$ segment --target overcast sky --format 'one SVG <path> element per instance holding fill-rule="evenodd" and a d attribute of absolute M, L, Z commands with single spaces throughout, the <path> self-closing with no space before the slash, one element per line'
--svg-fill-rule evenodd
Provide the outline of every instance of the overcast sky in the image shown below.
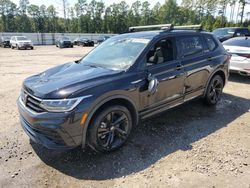
<path fill-rule="evenodd" d="M 29 0 L 30 4 L 40 5 L 44 4 L 44 5 L 48 6 L 53 4 L 57 9 L 57 10 L 62 17 L 62 15 L 61 0 Z M 123 0 L 103 0 L 106 6 L 111 4 L 114 3 L 118 3 L 122 1 Z M 160 2 L 162 4 L 166 1 L 164 0 L 148 0 L 149 3 L 150 1 L 151 6 L 152 6 L 158 2 Z M 130 5 L 137 0 L 126 0 L 124 1 Z M 78 1 L 76 0 L 68 0 L 68 2 L 72 5 L 73 5 Z M 245 11 L 245 13 L 250 12 L 250 5 L 247 5 Z M 227 17 L 229 17 L 230 12 L 230 8 L 228 5 L 227 10 Z M 19 0 L 12 0 L 14 3 L 19 4 Z M 176 1 L 180 4 L 182 0 L 178 0 Z M 235 12 L 235 16 L 236 18 L 236 14 Z M 90 0 L 87 1 L 90 2 Z M 140 1 L 143 2 L 143 0 Z M 236 5 L 237 7 L 239 6 L 237 5 Z M 246 16 L 245 17 L 246 19 Z M 234 19 L 235 21 L 235 18 Z"/>

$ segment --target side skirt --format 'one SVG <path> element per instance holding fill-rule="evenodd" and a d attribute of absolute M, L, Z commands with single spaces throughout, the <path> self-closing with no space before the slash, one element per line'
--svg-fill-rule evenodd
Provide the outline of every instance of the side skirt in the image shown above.
<path fill-rule="evenodd" d="M 186 102 L 199 97 L 203 95 L 204 93 L 204 89 L 200 89 L 202 90 L 195 91 L 191 93 L 185 95 L 184 98 L 182 97 L 175 100 L 161 105 L 153 108 L 149 109 L 148 110 L 139 112 L 139 116 L 141 120 L 143 120 L 160 113 L 172 108 L 173 108 L 182 104 Z"/>

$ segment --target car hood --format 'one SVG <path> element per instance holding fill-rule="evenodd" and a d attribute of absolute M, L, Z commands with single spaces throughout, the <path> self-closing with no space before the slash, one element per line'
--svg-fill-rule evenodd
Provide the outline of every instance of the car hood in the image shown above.
<path fill-rule="evenodd" d="M 20 41 L 16 41 L 19 43 L 31 43 L 31 40 L 18 40 Z"/>
<path fill-rule="evenodd" d="M 84 64 L 80 64 L 73 62 L 69 63 L 52 68 L 40 74 L 32 76 L 26 79 L 23 84 L 23 88 L 29 93 L 35 96 L 40 98 L 47 99 L 66 98 L 76 91 L 91 88 L 99 84 L 104 83 L 105 79 L 113 78 L 114 74 L 118 74 L 122 71 L 116 71 L 99 67 L 95 67 L 85 66 Z"/>

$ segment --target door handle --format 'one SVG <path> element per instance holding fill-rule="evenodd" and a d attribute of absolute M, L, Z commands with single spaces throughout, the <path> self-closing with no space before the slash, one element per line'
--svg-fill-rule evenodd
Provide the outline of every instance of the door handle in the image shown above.
<path fill-rule="evenodd" d="M 213 59 L 213 57 L 211 57 L 207 58 L 208 61 L 212 61 Z"/>
<path fill-rule="evenodd" d="M 176 66 L 176 70 L 181 70 L 183 67 L 183 65 L 180 65 L 180 64 Z"/>

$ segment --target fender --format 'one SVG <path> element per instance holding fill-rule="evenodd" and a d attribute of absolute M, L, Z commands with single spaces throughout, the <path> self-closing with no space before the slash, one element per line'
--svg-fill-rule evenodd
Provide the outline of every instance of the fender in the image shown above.
<path fill-rule="evenodd" d="M 123 99 L 128 101 L 132 105 L 136 112 L 135 116 L 136 118 L 136 123 L 137 125 L 139 121 L 139 117 L 136 105 L 135 105 L 134 101 L 133 101 L 128 97 L 124 95 L 112 95 L 97 103 L 98 104 L 91 108 L 90 108 L 88 116 L 85 123 L 84 124 L 82 139 L 82 148 L 84 149 L 86 145 L 87 135 L 87 131 L 91 120 L 96 111 L 104 104 L 112 100 L 117 99 Z"/>

